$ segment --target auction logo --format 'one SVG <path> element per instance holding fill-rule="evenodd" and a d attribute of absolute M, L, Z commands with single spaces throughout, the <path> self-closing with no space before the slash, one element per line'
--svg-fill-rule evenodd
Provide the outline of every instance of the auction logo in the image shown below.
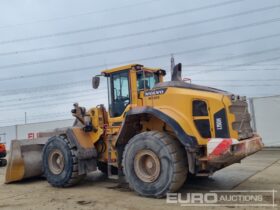
<path fill-rule="evenodd" d="M 231 190 L 227 191 L 217 190 L 218 191 L 213 191 L 202 193 L 196 192 L 198 193 L 168 193 L 167 195 L 166 202 L 169 204 L 177 204 L 181 206 L 219 206 L 236 207 L 240 206 L 249 207 L 249 206 L 254 207 L 276 207 L 275 200 L 275 196 L 276 190 Z"/>

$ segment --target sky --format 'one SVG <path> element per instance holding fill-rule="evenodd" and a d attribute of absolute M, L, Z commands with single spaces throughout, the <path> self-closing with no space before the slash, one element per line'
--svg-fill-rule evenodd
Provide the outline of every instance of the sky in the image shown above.
<path fill-rule="evenodd" d="M 102 70 L 131 63 L 138 63 L 151 67 L 159 67 L 170 72 L 170 56 L 174 54 L 175 62 L 183 63 L 183 76 L 190 79 L 194 83 L 218 88 L 249 97 L 260 97 L 280 94 L 280 0 L 198 0 L 194 1 L 188 0 L 108 0 L 104 1 L 90 0 L 77 1 L 71 0 L 12 0 L 6 1 L 0 0 L 0 126 L 23 124 L 26 116 L 27 123 L 71 118 L 70 110 L 75 101 L 88 108 L 101 104 L 107 104 L 106 80 L 101 80 L 101 87 L 97 90 L 91 89 L 91 78 Z M 169 74 L 164 80 L 170 80 Z"/>

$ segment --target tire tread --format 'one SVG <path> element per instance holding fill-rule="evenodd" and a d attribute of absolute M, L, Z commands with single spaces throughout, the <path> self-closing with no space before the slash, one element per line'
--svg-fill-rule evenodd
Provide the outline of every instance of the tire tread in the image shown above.
<path fill-rule="evenodd" d="M 122 161 L 123 168 L 125 165 L 124 163 L 129 149 L 136 141 L 143 140 L 143 135 L 145 140 L 149 139 L 152 135 L 152 137 L 155 137 L 163 143 L 168 150 L 169 153 L 172 158 L 171 159 L 174 168 L 173 173 L 172 180 L 169 187 L 167 191 L 162 194 L 153 196 L 156 197 L 162 197 L 166 195 L 166 193 L 179 191 L 179 189 L 184 183 L 187 177 L 187 160 L 186 153 L 184 149 L 181 145 L 179 141 L 173 137 L 163 132 L 157 131 L 149 131 L 138 134 L 131 139 L 126 146 L 124 150 Z M 125 169 L 124 172 L 125 174 Z"/>
<path fill-rule="evenodd" d="M 50 141 L 55 141 L 59 140 L 64 142 L 70 151 L 72 160 L 72 169 L 70 177 L 66 182 L 62 183 L 57 183 L 48 181 L 52 186 L 57 187 L 70 187 L 79 183 L 85 176 L 85 174 L 79 175 L 78 170 L 78 159 L 75 154 L 75 147 L 72 147 L 71 144 L 65 135 L 60 135 L 62 136 L 57 136 L 56 139 L 51 138 L 47 143 L 46 146 L 49 142 Z"/>

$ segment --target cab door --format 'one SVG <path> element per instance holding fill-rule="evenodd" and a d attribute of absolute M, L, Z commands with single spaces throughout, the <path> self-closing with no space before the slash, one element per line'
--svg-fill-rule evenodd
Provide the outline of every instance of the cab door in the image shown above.
<path fill-rule="evenodd" d="M 111 126 L 120 126 L 123 120 L 125 112 L 129 111 L 131 100 L 131 92 L 130 83 L 129 70 L 122 70 L 124 71 L 120 71 L 112 73 L 108 78 L 108 83 L 109 111 L 109 119 Z"/>

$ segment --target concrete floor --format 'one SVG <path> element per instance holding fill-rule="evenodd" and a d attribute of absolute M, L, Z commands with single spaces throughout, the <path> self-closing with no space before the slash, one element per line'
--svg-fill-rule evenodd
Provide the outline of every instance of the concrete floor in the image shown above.
<path fill-rule="evenodd" d="M 183 207 L 178 204 L 167 204 L 165 199 L 155 199 L 140 197 L 133 192 L 126 188 L 119 188 L 115 181 L 109 180 L 100 173 L 93 173 L 87 177 L 85 181 L 79 185 L 72 188 L 60 189 L 51 187 L 45 180 L 41 179 L 30 180 L 15 184 L 6 185 L 0 184 L 0 208 L 3 209 L 14 209 L 18 208 L 23 209 L 103 209 L 143 209 L 147 210 L 162 209 L 166 210 L 173 209 L 201 209 L 204 207 Z M 197 178 L 189 180 L 179 192 L 183 194 L 197 192 L 202 192 L 206 193 L 212 190 L 275 190 L 279 191 L 275 195 L 275 203 L 279 206 L 273 208 L 279 208 L 280 204 L 280 150 L 263 150 L 243 160 L 241 164 L 235 164 L 219 171 L 209 178 Z M 4 168 L 0 168 L 0 183 L 4 181 Z M 207 209 L 223 209 L 226 207 L 207 207 Z M 257 209 L 254 207 L 235 207 L 242 209 Z M 272 207 L 258 207 L 258 209 L 272 209 Z"/>

